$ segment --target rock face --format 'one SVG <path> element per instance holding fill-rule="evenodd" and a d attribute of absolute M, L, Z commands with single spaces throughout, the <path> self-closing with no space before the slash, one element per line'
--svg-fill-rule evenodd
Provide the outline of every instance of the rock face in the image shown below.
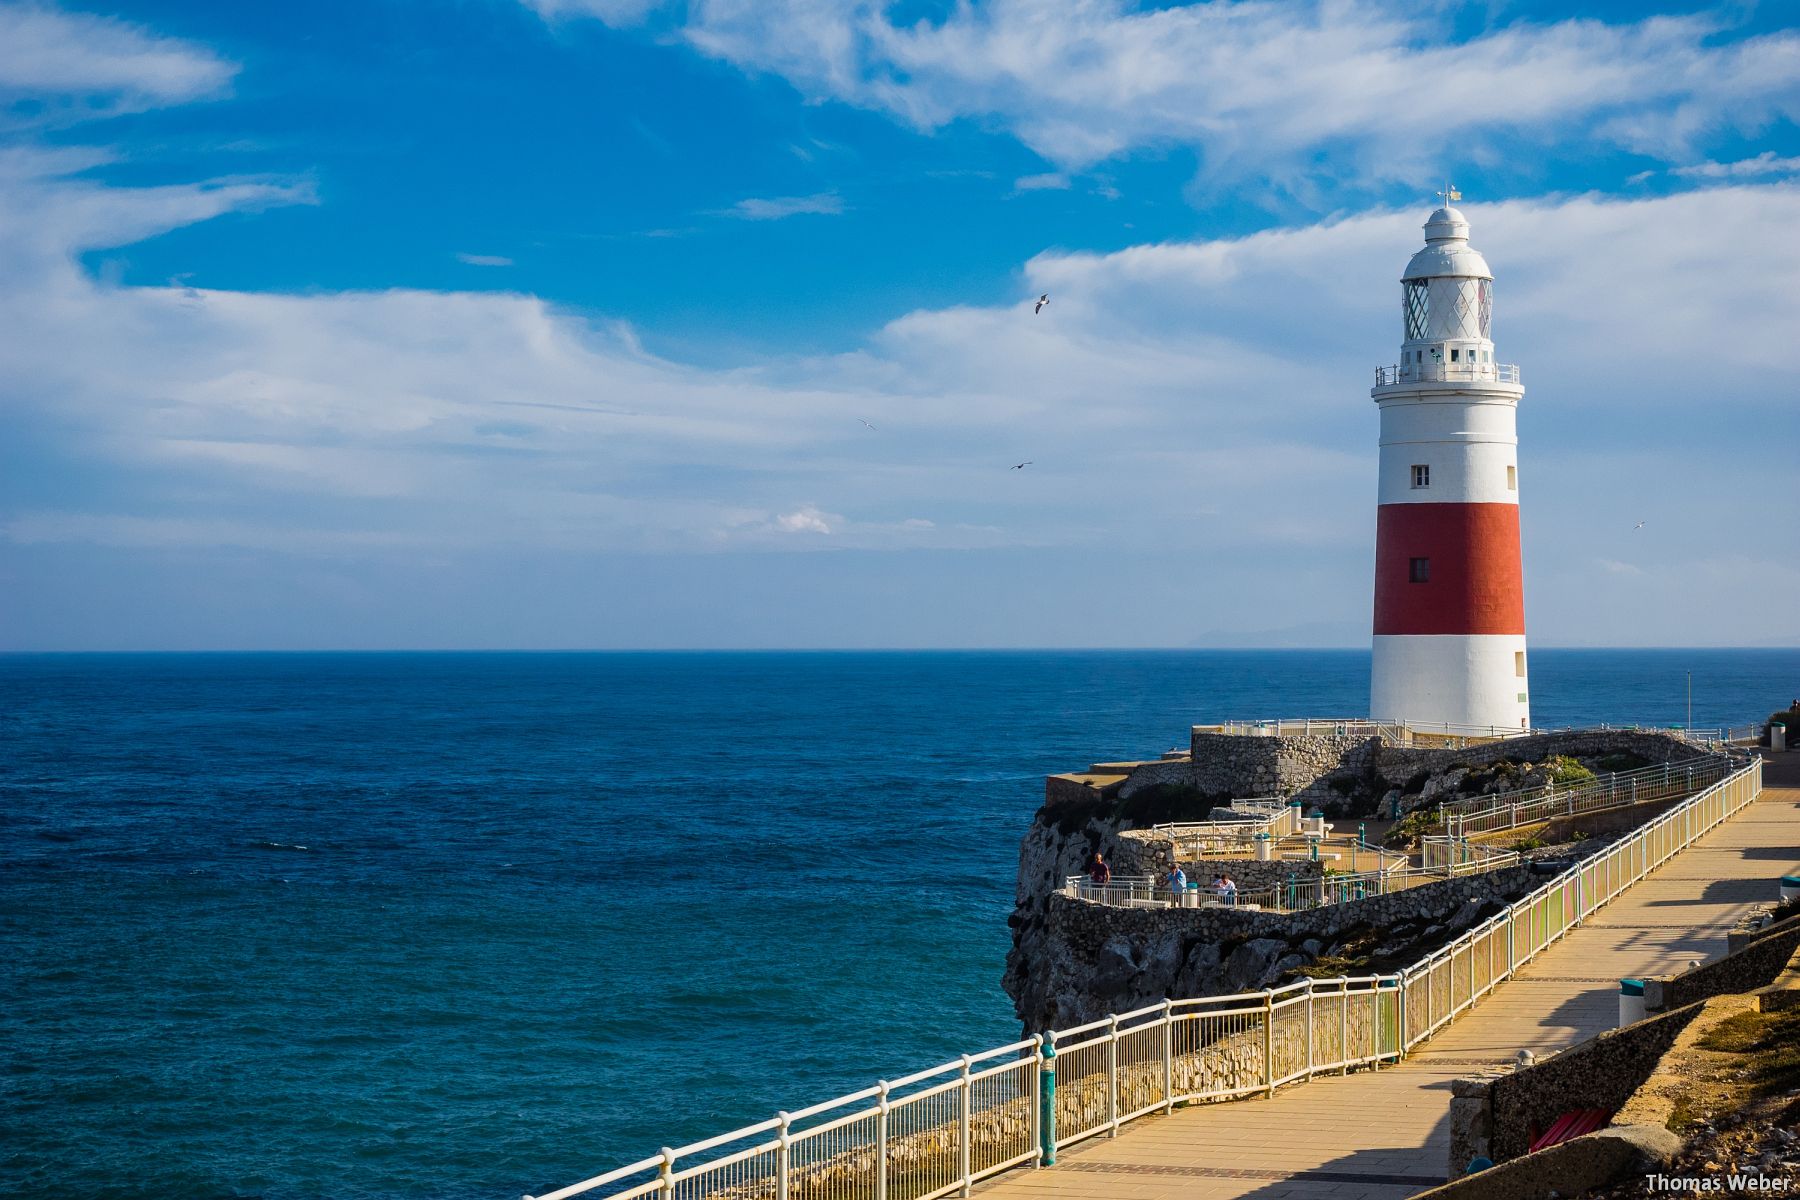
<path fill-rule="evenodd" d="M 1008 960 L 1006 986 L 1027 1032 L 1064 1028 L 1176 998 L 1229 994 L 1266 988 L 1326 956 L 1354 953 L 1361 963 L 1355 973 L 1391 970 L 1490 916 L 1543 882 L 1526 869 L 1516 868 L 1430 884 L 1387 895 L 1292 915 L 1220 908 L 1138 909 L 1101 905 L 1057 894 L 1048 897 L 1040 915 L 1015 924 L 1015 948 Z"/>
<path fill-rule="evenodd" d="M 1377 737 L 1260 737 L 1194 733 L 1189 757 L 1141 764 L 1100 787 L 1076 775 L 1047 780 L 1045 804 L 1022 839 L 1005 987 L 1028 1031 L 1072 1025 L 1161 1001 L 1258 988 L 1323 956 L 1338 954 L 1353 931 L 1371 948 L 1445 939 L 1489 911 L 1489 905 L 1529 891 L 1524 873 L 1500 872 L 1294 916 L 1209 909 L 1147 910 L 1104 908 L 1057 895 L 1067 877 L 1082 873 L 1095 850 L 1106 855 L 1116 875 L 1161 875 L 1170 863 L 1171 845 L 1139 828 L 1161 820 L 1204 820 L 1228 797 L 1287 795 L 1330 811 L 1371 810 L 1378 801 L 1410 809 L 1454 787 L 1473 770 L 1504 760 L 1538 763 L 1555 754 L 1586 758 L 1625 753 L 1649 762 L 1681 761 L 1704 753 L 1691 744 L 1656 732 L 1594 731 L 1536 736 L 1451 749 L 1394 746 Z M 1320 870 L 1314 863 L 1209 862 L 1189 871 L 1190 880 L 1222 866 L 1245 892 Z"/>

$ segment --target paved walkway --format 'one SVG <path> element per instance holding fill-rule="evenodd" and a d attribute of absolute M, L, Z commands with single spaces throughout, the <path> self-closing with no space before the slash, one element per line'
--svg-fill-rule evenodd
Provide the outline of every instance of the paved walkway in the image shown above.
<path fill-rule="evenodd" d="M 1774 899 L 1776 878 L 1800 866 L 1800 750 L 1770 759 L 1760 800 L 1688 849 L 1566 936 L 1399 1066 L 1379 1071 L 1319 1078 L 1281 1091 L 1273 1098 L 1198 1106 L 1132 1123 L 1116 1139 L 1096 1138 L 1063 1151 L 1055 1168 L 1012 1172 L 976 1188 L 984 1200 L 1326 1200 L 1396 1200 L 1442 1182 L 1447 1168 L 1449 1080 L 1513 1060 L 1519 1048 L 1555 1051 L 1616 1025 L 1618 978 L 1677 972 L 1690 962 L 1723 954 L 1726 932 L 1749 906 Z"/>

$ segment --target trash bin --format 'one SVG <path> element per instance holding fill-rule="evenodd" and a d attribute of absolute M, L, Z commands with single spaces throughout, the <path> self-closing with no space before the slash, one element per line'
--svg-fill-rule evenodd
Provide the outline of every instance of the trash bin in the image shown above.
<path fill-rule="evenodd" d="M 1771 722 L 1769 729 L 1770 737 L 1770 747 L 1772 752 L 1785 752 L 1785 747 L 1787 729 L 1784 722 Z"/>
<path fill-rule="evenodd" d="M 1785 876 L 1780 879 L 1779 895 L 1781 903 L 1786 903 L 1800 896 L 1800 876 Z"/>
<path fill-rule="evenodd" d="M 1272 857 L 1273 840 L 1268 833 L 1260 833 L 1255 836 L 1255 861 L 1270 861 Z"/>
<path fill-rule="evenodd" d="M 1646 1013 L 1643 981 L 1636 979 L 1620 979 L 1618 1026 L 1622 1028 L 1644 1019 Z"/>

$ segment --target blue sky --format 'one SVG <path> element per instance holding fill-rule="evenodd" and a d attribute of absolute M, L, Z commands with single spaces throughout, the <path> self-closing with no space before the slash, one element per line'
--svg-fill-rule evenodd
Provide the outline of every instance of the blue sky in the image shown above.
<path fill-rule="evenodd" d="M 1299 3 L 1136 6 L 1113 0 L 981 4 L 484 0 L 360 4 L 0 6 L 0 484 L 0 648 L 1359 644 L 1368 630 L 1376 441 L 1368 377 L 1399 342 L 1396 280 L 1442 179 L 1453 178 L 1496 275 L 1499 355 L 1519 364 L 1528 618 L 1533 638 L 1553 644 L 1793 644 L 1800 566 L 1757 519 L 1800 502 L 1792 433 L 1800 398 L 1787 348 L 1800 321 L 1800 35 L 1791 6 Z"/>

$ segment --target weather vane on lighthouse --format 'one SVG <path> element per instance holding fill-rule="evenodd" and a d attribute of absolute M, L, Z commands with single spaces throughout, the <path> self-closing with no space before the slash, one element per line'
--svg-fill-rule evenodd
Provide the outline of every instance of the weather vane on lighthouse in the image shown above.
<path fill-rule="evenodd" d="M 1446 205 L 1462 199 L 1462 194 L 1453 183 L 1446 182 L 1444 190 L 1435 193 Z"/>

